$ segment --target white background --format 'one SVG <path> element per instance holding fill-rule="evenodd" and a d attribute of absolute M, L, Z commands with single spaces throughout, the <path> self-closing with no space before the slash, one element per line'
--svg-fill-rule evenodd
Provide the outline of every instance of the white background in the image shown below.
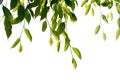
<path fill-rule="evenodd" d="M 40 24 L 38 19 L 38 21 L 32 21 L 31 24 L 27 25 L 27 22 L 26 24 L 26 28 L 29 28 L 31 33 L 33 36 L 33 42 L 31 43 L 29 42 L 24 33 L 23 32 L 22 38 L 23 52 L 21 53 L 18 52 L 18 46 L 14 49 L 10 49 L 10 47 L 16 38 L 18 38 L 20 34 L 22 28 L 22 24 L 21 24 L 14 26 L 13 30 L 13 34 L 8 41 L 7 38 L 6 39 L 3 23 L 1 23 L 0 30 L 0 80 L 89 80 L 120 80 L 120 51 L 120 40 L 119 38 L 116 42 L 115 37 L 117 26 L 116 24 L 117 14 L 113 15 L 115 19 L 111 22 L 109 19 L 109 25 L 103 22 L 103 26 L 104 31 L 107 35 L 107 39 L 105 42 L 102 38 L 102 31 L 101 29 L 98 35 L 94 35 L 95 26 L 99 24 L 99 8 L 95 13 L 95 17 L 91 17 L 90 13 L 85 18 L 84 13 L 84 9 L 80 9 L 80 7 L 78 7 L 75 12 L 79 20 L 75 23 L 70 23 L 67 25 L 68 31 L 68 33 L 70 37 L 72 42 L 71 43 L 72 45 L 79 48 L 81 52 L 82 56 L 82 60 L 80 60 L 75 56 L 77 60 L 78 66 L 76 70 L 73 67 L 71 63 L 71 57 L 69 49 L 67 52 L 60 51 L 60 53 L 57 53 L 56 48 L 55 42 L 51 48 L 49 45 L 48 40 L 50 36 L 49 35 L 49 28 L 45 33 L 41 32 L 41 22 Z M 108 11 L 103 11 L 104 13 L 108 13 Z M 116 13 L 117 12 L 113 10 L 115 9 L 112 10 Z"/>

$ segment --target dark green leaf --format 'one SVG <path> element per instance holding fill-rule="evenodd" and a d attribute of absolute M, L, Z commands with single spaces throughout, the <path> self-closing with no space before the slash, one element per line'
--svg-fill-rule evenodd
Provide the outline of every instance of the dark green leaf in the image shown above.
<path fill-rule="evenodd" d="M 24 31 L 28 39 L 32 42 L 32 36 L 29 30 L 25 28 Z"/>
<path fill-rule="evenodd" d="M 65 22 L 62 22 L 58 27 L 57 32 L 59 35 L 65 30 Z"/>
<path fill-rule="evenodd" d="M 59 42 L 58 40 L 57 44 L 56 48 L 57 46 L 57 50 L 59 53 L 60 47 L 60 40 Z"/>
<path fill-rule="evenodd" d="M 45 31 L 47 28 L 47 22 L 45 20 L 42 25 L 42 32 L 46 32 Z"/>
<path fill-rule="evenodd" d="M 113 1 L 111 1 L 110 3 L 109 1 L 108 9 L 111 9 L 113 6 Z"/>
<path fill-rule="evenodd" d="M 39 14 L 40 16 L 40 6 L 39 6 L 37 7 L 36 7 L 35 12 L 35 16 L 36 18 Z"/>
<path fill-rule="evenodd" d="M 13 21 L 13 17 L 10 11 L 7 7 L 3 6 L 2 8 L 5 16 L 11 23 Z"/>
<path fill-rule="evenodd" d="M 10 9 L 11 9 L 15 8 L 20 1 L 18 0 L 11 0 L 10 3 Z"/>
<path fill-rule="evenodd" d="M 98 6 L 100 6 L 101 0 L 95 0 L 95 2 L 96 2 Z"/>
<path fill-rule="evenodd" d="M 98 25 L 95 30 L 95 35 L 97 35 L 100 29 L 100 25 Z"/>
<path fill-rule="evenodd" d="M 49 10 L 49 7 L 45 6 L 42 10 L 41 15 L 41 19 L 39 20 L 41 20 L 47 17 L 47 14 Z"/>
<path fill-rule="evenodd" d="M 74 47 L 72 47 L 72 49 L 76 55 L 77 55 L 79 59 L 82 59 L 81 53 L 80 53 L 79 49 L 78 49 Z"/>
<path fill-rule="evenodd" d="M 4 22 L 5 31 L 7 36 L 8 39 L 12 33 L 12 26 L 10 21 L 9 21 L 7 17 L 5 17 Z"/>
<path fill-rule="evenodd" d="M 20 42 L 20 38 L 17 38 L 11 47 L 11 48 L 15 48 L 18 44 Z"/>
<path fill-rule="evenodd" d="M 71 13 L 70 18 L 71 21 L 73 22 L 77 21 L 77 18 L 75 14 L 73 13 Z"/>
<path fill-rule="evenodd" d="M 104 7 L 108 7 L 109 3 L 105 1 L 106 2 L 104 2 L 100 4 Z"/>
<path fill-rule="evenodd" d="M 0 4 L 2 4 L 3 0 L 0 0 Z"/>
<path fill-rule="evenodd" d="M 72 59 L 72 63 L 74 68 L 76 69 L 77 68 L 77 64 L 75 59 L 73 57 Z"/>
<path fill-rule="evenodd" d="M 30 9 L 39 5 L 41 0 L 34 0 L 34 2 L 33 3 L 29 3 L 26 8 L 29 9 Z"/>
<path fill-rule="evenodd" d="M 28 23 L 30 23 L 31 19 L 31 16 L 28 10 L 26 8 L 25 10 L 25 18 Z"/>

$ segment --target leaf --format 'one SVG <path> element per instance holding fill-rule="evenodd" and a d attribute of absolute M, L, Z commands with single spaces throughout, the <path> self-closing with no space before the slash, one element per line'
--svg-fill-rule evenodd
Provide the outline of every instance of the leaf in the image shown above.
<path fill-rule="evenodd" d="M 52 36 L 51 38 L 50 36 L 49 43 L 51 47 L 53 43 L 53 41 Z"/>
<path fill-rule="evenodd" d="M 62 22 L 58 27 L 57 32 L 59 35 L 65 30 L 65 22 Z"/>
<path fill-rule="evenodd" d="M 81 7 L 83 7 L 88 1 L 89 0 L 84 0 L 83 2 L 82 0 Z"/>
<path fill-rule="evenodd" d="M 102 19 L 107 23 L 108 23 L 107 17 L 105 15 L 101 15 Z"/>
<path fill-rule="evenodd" d="M 30 23 L 31 19 L 31 16 L 28 10 L 26 8 L 25 10 L 25 18 L 28 23 Z"/>
<path fill-rule="evenodd" d="M 52 33 L 56 40 L 58 41 L 59 40 L 59 36 L 57 32 L 52 30 Z"/>
<path fill-rule="evenodd" d="M 57 46 L 57 52 L 59 52 L 60 48 L 60 41 L 58 41 L 57 44 L 56 48 Z"/>
<path fill-rule="evenodd" d="M 76 69 L 77 68 L 77 64 L 75 59 L 73 57 L 72 59 L 72 63 L 74 68 Z"/>
<path fill-rule="evenodd" d="M 18 49 L 19 52 L 22 52 L 23 48 L 24 47 L 20 44 L 19 48 Z"/>
<path fill-rule="evenodd" d="M 30 32 L 26 27 L 24 30 L 24 31 L 27 37 L 30 41 L 31 43 L 32 41 L 32 36 Z"/>
<path fill-rule="evenodd" d="M 3 0 L 0 0 L 0 4 L 2 4 Z"/>
<path fill-rule="evenodd" d="M 117 21 L 117 24 L 120 29 L 120 16 Z"/>
<path fill-rule="evenodd" d="M 111 11 L 109 14 L 111 20 L 113 20 L 113 13 Z"/>
<path fill-rule="evenodd" d="M 15 48 L 18 44 L 20 42 L 20 38 L 17 38 L 11 47 L 11 48 Z"/>
<path fill-rule="evenodd" d="M 73 52 L 77 55 L 79 59 L 82 59 L 81 53 L 80 52 L 77 48 L 73 47 L 72 48 Z"/>
<path fill-rule="evenodd" d="M 36 7 L 35 12 L 35 16 L 36 18 L 39 14 L 40 16 L 40 6 L 39 6 L 37 7 Z"/>
<path fill-rule="evenodd" d="M 47 14 L 49 10 L 49 7 L 45 6 L 42 10 L 41 15 L 41 19 L 39 20 L 41 20 L 47 17 Z"/>
<path fill-rule="evenodd" d="M 64 51 L 67 51 L 70 45 L 70 39 L 68 38 L 65 39 Z"/>
<path fill-rule="evenodd" d="M 109 1 L 108 8 L 109 9 L 111 9 L 113 6 L 113 1 L 111 1 L 110 3 Z"/>
<path fill-rule="evenodd" d="M 11 10 L 17 6 L 17 4 L 21 1 L 17 0 L 11 0 L 10 4 L 10 8 Z"/>
<path fill-rule="evenodd" d="M 103 33 L 103 38 L 105 42 L 106 39 L 106 35 L 107 34 Z"/>
<path fill-rule="evenodd" d="M 95 30 L 95 35 L 97 35 L 100 29 L 100 25 L 98 25 Z"/>
<path fill-rule="evenodd" d="M 12 33 L 12 27 L 11 22 L 7 19 L 9 18 L 5 17 L 4 22 L 5 31 L 8 39 L 11 35 Z"/>
<path fill-rule="evenodd" d="M 86 8 L 85 15 L 87 15 L 90 10 L 91 6 L 91 4 L 89 4 Z"/>
<path fill-rule="evenodd" d="M 70 16 L 70 20 L 73 22 L 77 21 L 77 18 L 75 14 L 71 12 Z"/>
<path fill-rule="evenodd" d="M 94 16 L 94 9 L 92 7 L 91 11 L 91 15 Z"/>
<path fill-rule="evenodd" d="M 68 17 L 66 13 L 63 14 L 64 16 L 65 21 L 68 21 Z"/>
<path fill-rule="evenodd" d="M 120 34 L 120 28 L 118 28 L 116 32 L 116 40 L 119 38 Z"/>
<path fill-rule="evenodd" d="M 42 32 L 46 32 L 45 31 L 47 28 L 47 22 L 45 20 L 42 25 Z"/>
<path fill-rule="evenodd" d="M 116 4 L 116 8 L 118 13 L 120 14 L 120 6 L 117 2 Z"/>
<path fill-rule="evenodd" d="M 7 7 L 3 6 L 3 8 L 2 6 L 3 12 L 7 19 L 11 22 L 13 21 L 13 17 L 10 11 Z"/>

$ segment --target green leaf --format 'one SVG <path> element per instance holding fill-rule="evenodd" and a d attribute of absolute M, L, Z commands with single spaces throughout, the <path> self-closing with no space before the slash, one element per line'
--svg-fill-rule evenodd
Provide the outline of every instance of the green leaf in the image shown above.
<path fill-rule="evenodd" d="M 72 48 L 73 52 L 77 55 L 79 59 L 82 59 L 81 53 L 80 52 L 77 48 L 73 47 Z"/>
<path fill-rule="evenodd" d="M 77 68 L 77 64 L 75 59 L 73 57 L 72 59 L 72 63 L 74 68 L 76 69 Z"/>
<path fill-rule="evenodd" d="M 47 22 L 45 20 L 42 25 L 42 32 L 46 32 L 45 31 L 47 28 Z"/>
<path fill-rule="evenodd" d="M 49 42 L 50 46 L 54 45 L 53 44 L 53 40 L 52 37 L 50 37 Z"/>
<path fill-rule="evenodd" d="M 34 2 L 33 3 L 29 3 L 26 8 L 26 9 L 30 9 L 39 5 L 41 0 L 34 0 Z"/>
<path fill-rule="evenodd" d="M 109 3 L 106 1 L 100 4 L 104 7 L 108 7 Z"/>
<path fill-rule="evenodd" d="M 116 8 L 118 13 L 120 14 L 120 4 L 116 3 Z"/>
<path fill-rule="evenodd" d="M 38 6 L 37 8 L 36 6 L 35 13 L 35 17 L 39 16 L 40 14 L 40 6 Z"/>
<path fill-rule="evenodd" d="M 89 4 L 86 8 L 85 15 L 87 15 L 90 10 L 91 6 L 91 4 Z"/>
<path fill-rule="evenodd" d="M 60 41 L 58 41 L 57 44 L 56 48 L 57 46 L 57 52 L 59 52 L 60 48 Z"/>
<path fill-rule="evenodd" d="M 109 14 L 111 20 L 113 20 L 113 13 L 111 11 Z"/>
<path fill-rule="evenodd" d="M 117 21 L 117 24 L 120 29 L 120 16 Z"/>
<path fill-rule="evenodd" d="M 111 1 L 110 3 L 109 1 L 108 8 L 109 9 L 111 9 L 113 6 L 113 1 Z"/>
<path fill-rule="evenodd" d="M 94 9 L 92 7 L 91 11 L 91 15 L 94 16 Z"/>
<path fill-rule="evenodd" d="M 17 38 L 11 47 L 11 48 L 15 48 L 18 44 L 20 42 L 20 38 Z"/>
<path fill-rule="evenodd" d="M 100 6 L 101 0 L 95 0 L 95 2 L 96 2 L 98 6 Z"/>
<path fill-rule="evenodd" d="M 67 51 L 70 45 L 70 39 L 68 38 L 65 39 L 64 51 Z"/>
<path fill-rule="evenodd" d="M 98 25 L 95 30 L 95 35 L 97 35 L 100 29 L 100 25 Z"/>
<path fill-rule="evenodd" d="M 88 1 L 89 0 L 84 0 L 83 2 L 82 0 L 81 7 L 83 7 Z"/>
<path fill-rule="evenodd" d="M 10 8 L 11 10 L 17 6 L 17 4 L 21 1 L 17 0 L 11 0 L 10 3 Z"/>
<path fill-rule="evenodd" d="M 57 32 L 52 30 L 52 33 L 54 37 L 57 41 L 59 40 L 59 36 Z"/>
<path fill-rule="evenodd" d="M 71 12 L 70 16 L 70 20 L 73 22 L 77 21 L 77 18 L 75 14 Z"/>
<path fill-rule="evenodd" d="M 19 48 L 18 49 L 19 52 L 22 52 L 23 48 L 24 47 L 20 44 Z"/>
<path fill-rule="evenodd" d="M 120 28 L 118 28 L 116 32 L 116 40 L 119 38 L 120 34 Z"/>
<path fill-rule="evenodd" d="M 56 21 L 52 21 L 52 25 L 51 29 L 54 30 L 55 30 L 57 26 L 57 22 Z"/>
<path fill-rule="evenodd" d="M 7 7 L 3 6 L 3 8 L 2 6 L 3 12 L 6 18 L 11 22 L 13 21 L 13 17 L 10 11 Z"/>
<path fill-rule="evenodd" d="M 103 38 L 105 42 L 107 36 L 105 35 L 107 34 L 103 33 Z"/>
<path fill-rule="evenodd" d="M 31 19 L 31 16 L 28 10 L 26 8 L 25 10 L 25 18 L 28 23 L 30 23 Z"/>
<path fill-rule="evenodd" d="M 3 0 L 0 0 L 0 4 L 2 4 Z"/>
<path fill-rule="evenodd" d="M 107 23 L 108 23 L 107 17 L 105 15 L 101 15 L 102 19 Z"/>
<path fill-rule="evenodd" d="M 12 27 L 11 22 L 7 19 L 9 18 L 5 17 L 4 22 L 5 31 L 8 39 L 11 35 L 12 33 Z"/>
<path fill-rule="evenodd" d="M 64 13 L 64 17 L 65 21 L 68 21 L 68 17 L 66 13 Z"/>
<path fill-rule="evenodd" d="M 49 7 L 45 6 L 42 10 L 41 15 L 41 19 L 39 20 L 41 20 L 47 17 L 47 14 L 49 10 Z"/>
<path fill-rule="evenodd" d="M 32 42 L 32 36 L 30 32 L 26 27 L 24 30 L 24 31 L 28 39 Z"/>
<path fill-rule="evenodd" d="M 59 35 L 65 30 L 65 22 L 62 22 L 58 27 L 57 32 Z"/>

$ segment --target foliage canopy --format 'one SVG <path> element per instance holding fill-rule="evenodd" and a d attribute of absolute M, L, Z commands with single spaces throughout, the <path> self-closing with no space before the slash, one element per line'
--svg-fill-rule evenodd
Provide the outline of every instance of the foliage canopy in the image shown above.
<path fill-rule="evenodd" d="M 29 29 L 25 27 L 25 22 L 30 23 L 32 18 L 34 19 L 39 18 L 42 23 L 42 29 L 41 27 L 42 32 L 45 32 L 48 27 L 50 31 L 50 36 L 49 43 L 52 47 L 52 45 L 55 39 L 56 40 L 57 50 L 59 52 L 61 45 L 61 36 L 64 37 L 64 47 L 63 45 L 64 51 L 67 51 L 69 49 L 71 50 L 72 58 L 72 63 L 75 69 L 77 66 L 77 64 L 75 59 L 73 55 L 74 52 L 79 59 L 83 59 L 82 58 L 81 54 L 78 48 L 72 46 L 70 42 L 72 42 L 71 41 L 67 32 L 67 25 L 66 25 L 69 20 L 72 22 L 76 22 L 77 21 L 77 17 L 74 12 L 75 8 L 80 5 L 81 7 L 85 7 L 85 15 L 87 15 L 90 11 L 93 17 L 94 15 L 94 13 L 95 7 L 99 7 L 101 9 L 103 8 L 112 9 L 114 5 L 115 6 L 118 13 L 120 15 L 120 4 L 120 0 L 84 0 L 80 1 L 76 0 L 11 0 L 7 2 L 7 0 L 6 0 L 5 5 L 3 2 L 5 1 L 1 0 L 0 0 L 0 4 L 2 8 L 3 12 L 3 16 L 2 18 L 4 21 L 4 27 L 6 34 L 7 38 L 9 39 L 12 34 L 12 27 L 16 24 L 23 23 L 23 27 L 22 32 L 24 32 L 31 43 L 32 41 L 32 35 Z M 21 52 L 23 48 L 21 42 L 21 34 L 20 37 L 17 38 L 11 47 L 11 48 L 15 48 L 18 44 L 19 45 L 19 49 L 18 47 L 19 52 Z M 111 11 L 108 16 L 101 13 L 101 17 L 100 17 L 104 22 L 109 23 L 108 20 L 110 17 L 111 21 L 113 18 L 113 14 Z M 118 24 L 118 29 L 116 32 L 116 39 L 118 39 L 120 35 L 120 16 L 119 16 L 118 15 L 117 26 Z M 96 36 L 101 28 L 101 23 L 97 25 L 95 30 L 95 34 Z M 103 34 L 103 39 L 106 40 L 106 35 L 104 31 Z M 48 17 L 49 13 L 52 13 L 52 15 Z M 10 6 L 9 7 L 7 6 L 8 2 Z M 16 16 L 13 15 L 15 14 Z M 53 38 L 54 36 L 54 40 Z M 109 15 L 109 18 L 108 17 Z"/>

